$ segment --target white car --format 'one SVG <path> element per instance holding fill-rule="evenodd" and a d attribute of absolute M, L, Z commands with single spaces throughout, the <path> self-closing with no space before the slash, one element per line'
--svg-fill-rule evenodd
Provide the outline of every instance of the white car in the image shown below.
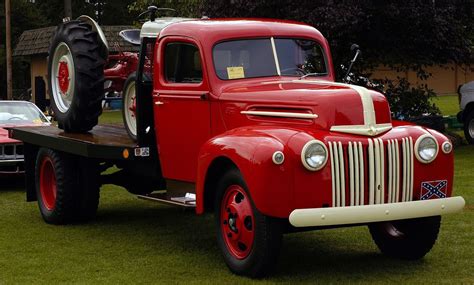
<path fill-rule="evenodd" d="M 463 85 L 458 89 L 458 93 L 461 111 L 458 113 L 457 118 L 460 123 L 463 123 L 465 136 L 467 140 L 470 144 L 474 144 L 474 80 Z"/>

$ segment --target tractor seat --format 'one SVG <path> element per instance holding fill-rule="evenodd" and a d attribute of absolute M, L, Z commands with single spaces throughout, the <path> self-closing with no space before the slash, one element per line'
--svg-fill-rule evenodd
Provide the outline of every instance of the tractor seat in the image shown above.
<path fill-rule="evenodd" d="M 140 45 L 140 30 L 138 29 L 130 29 L 128 30 L 123 30 L 119 32 L 119 36 L 123 38 L 126 42 L 130 43 L 133 45 Z"/>

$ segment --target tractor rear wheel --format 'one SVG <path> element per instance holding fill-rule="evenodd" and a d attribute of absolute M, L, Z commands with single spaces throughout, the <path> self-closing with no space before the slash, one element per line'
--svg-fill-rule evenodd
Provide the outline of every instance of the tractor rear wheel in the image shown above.
<path fill-rule="evenodd" d="M 91 130 L 98 122 L 98 118 L 102 112 L 102 107 L 101 103 L 104 95 L 104 68 L 105 60 L 101 55 L 98 33 L 92 30 L 91 25 L 78 20 L 74 20 L 59 25 L 50 46 L 48 64 L 49 77 L 48 81 L 50 93 L 50 97 L 53 100 L 51 105 L 57 119 L 59 128 L 63 129 L 68 132 L 85 132 Z"/>
<path fill-rule="evenodd" d="M 126 81 L 125 80 L 124 87 L 122 93 L 123 107 L 122 112 L 124 124 L 127 132 L 131 138 L 135 141 L 137 140 L 137 134 L 136 111 L 136 100 L 135 102 L 136 96 L 136 72 L 130 74 Z"/>

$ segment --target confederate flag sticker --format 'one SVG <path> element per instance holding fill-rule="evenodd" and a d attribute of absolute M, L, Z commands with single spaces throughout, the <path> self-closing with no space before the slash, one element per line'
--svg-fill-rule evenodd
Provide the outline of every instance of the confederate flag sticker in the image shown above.
<path fill-rule="evenodd" d="M 423 182 L 421 183 L 421 187 L 420 200 L 424 200 L 440 198 L 446 198 L 447 188 L 447 180 L 438 180 L 436 181 L 431 181 Z"/>

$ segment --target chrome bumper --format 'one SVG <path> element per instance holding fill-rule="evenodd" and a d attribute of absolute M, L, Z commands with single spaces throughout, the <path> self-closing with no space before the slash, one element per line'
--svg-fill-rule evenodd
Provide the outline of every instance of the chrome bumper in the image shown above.
<path fill-rule="evenodd" d="M 302 227 L 325 226 L 355 224 L 360 224 L 385 221 L 409 219 L 416 218 L 441 215 L 459 212 L 464 208 L 465 201 L 461 196 L 447 198 L 384 204 L 343 207 L 296 209 L 290 213 L 289 220 L 294 227 Z"/>
<path fill-rule="evenodd" d="M 25 172 L 23 167 L 24 159 L 12 159 L 10 160 L 0 160 L 0 174 L 22 174 Z"/>

